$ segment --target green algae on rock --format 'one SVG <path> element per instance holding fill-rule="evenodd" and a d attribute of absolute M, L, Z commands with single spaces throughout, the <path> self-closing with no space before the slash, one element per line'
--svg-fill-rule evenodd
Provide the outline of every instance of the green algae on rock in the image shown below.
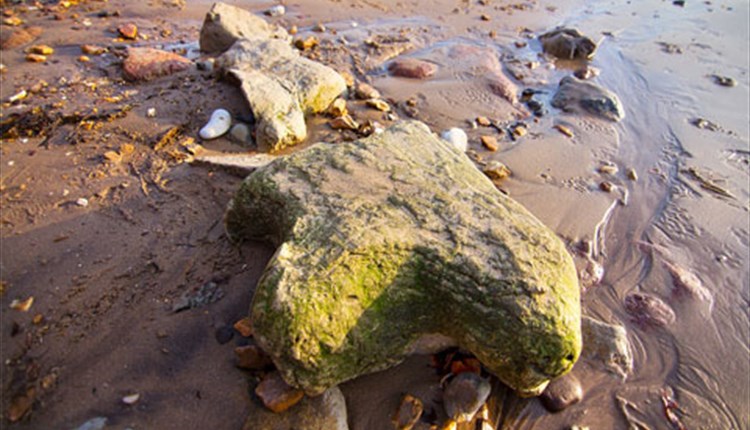
<path fill-rule="evenodd" d="M 575 267 L 562 242 L 527 210 L 500 192 L 462 153 L 437 137 L 422 122 L 399 122 L 381 134 L 355 142 L 333 145 L 318 143 L 298 153 L 279 158 L 248 176 L 229 206 L 225 219 L 227 231 L 232 240 L 264 239 L 278 247 L 257 286 L 251 312 L 257 341 L 270 355 L 287 382 L 315 395 L 344 381 L 397 364 L 412 352 L 414 344 L 425 335 L 442 334 L 476 355 L 490 372 L 524 395 L 539 395 L 549 380 L 570 370 L 582 350 L 579 288 Z"/>

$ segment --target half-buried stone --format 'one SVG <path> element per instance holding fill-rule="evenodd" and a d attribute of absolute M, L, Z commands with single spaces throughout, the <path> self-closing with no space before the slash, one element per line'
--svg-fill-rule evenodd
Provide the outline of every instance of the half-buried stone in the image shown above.
<path fill-rule="evenodd" d="M 414 344 L 425 335 L 444 334 L 478 357 L 488 370 L 523 395 L 538 395 L 552 379 L 570 370 L 581 352 L 580 296 L 575 266 L 563 243 L 522 206 L 498 191 L 464 154 L 432 133 L 423 123 L 399 122 L 385 132 L 359 141 L 334 145 L 319 143 L 292 155 L 281 157 L 247 177 L 229 206 L 224 220 L 231 239 L 266 239 L 278 248 L 257 285 L 251 311 L 256 340 L 269 354 L 287 383 L 314 395 L 347 380 L 397 364 L 411 352 Z"/>
<path fill-rule="evenodd" d="M 622 120 L 625 116 L 624 110 L 618 96 L 612 92 L 602 87 L 592 83 L 582 81 L 572 76 L 568 76 L 561 79 L 558 89 L 551 102 L 552 106 L 567 112 L 587 113 L 591 115 L 616 122 Z"/>

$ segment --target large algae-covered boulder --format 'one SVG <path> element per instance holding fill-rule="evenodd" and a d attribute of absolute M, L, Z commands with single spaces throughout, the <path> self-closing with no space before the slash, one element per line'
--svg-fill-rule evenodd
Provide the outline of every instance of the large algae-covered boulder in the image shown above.
<path fill-rule="evenodd" d="M 579 290 L 574 264 L 561 241 L 523 207 L 498 191 L 464 154 L 436 137 L 422 122 L 399 122 L 380 135 L 350 143 L 334 145 L 320 143 L 300 152 L 280 158 L 248 176 L 228 208 L 225 221 L 231 239 L 267 239 L 278 247 L 256 289 L 251 311 L 257 342 L 269 353 L 287 382 L 313 395 L 358 375 L 387 368 L 401 361 L 422 336 L 439 334 L 453 338 L 460 346 L 474 353 L 493 374 L 524 395 L 540 394 L 548 380 L 569 371 L 581 351 L 581 332 Z"/>

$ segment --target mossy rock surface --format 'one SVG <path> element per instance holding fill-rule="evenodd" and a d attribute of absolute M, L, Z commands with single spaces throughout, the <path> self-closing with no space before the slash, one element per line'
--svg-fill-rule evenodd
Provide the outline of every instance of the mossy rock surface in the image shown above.
<path fill-rule="evenodd" d="M 581 352 L 581 329 L 579 287 L 572 259 L 557 236 L 518 203 L 501 194 L 465 155 L 432 134 L 424 124 L 413 121 L 397 123 L 380 135 L 347 144 L 316 144 L 305 150 L 279 159 L 249 175 L 229 206 L 225 222 L 231 239 L 268 240 L 278 248 L 257 286 L 251 311 L 257 341 L 271 356 L 287 382 L 314 395 L 347 380 L 397 364 L 412 352 L 412 346 L 425 334 L 443 334 L 476 355 L 490 372 L 524 395 L 538 395 L 550 379 L 569 371 Z"/>

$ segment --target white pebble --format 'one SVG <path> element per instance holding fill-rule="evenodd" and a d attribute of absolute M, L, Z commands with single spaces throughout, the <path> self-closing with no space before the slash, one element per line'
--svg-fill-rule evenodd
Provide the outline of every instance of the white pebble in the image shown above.
<path fill-rule="evenodd" d="M 76 202 L 77 205 L 81 207 L 86 207 L 89 205 L 89 201 L 85 198 L 79 198 Z"/>
<path fill-rule="evenodd" d="M 7 162 L 7 165 L 11 167 L 14 166 L 15 162 L 16 161 L 11 160 Z"/>
<path fill-rule="evenodd" d="M 156 109 L 154 108 L 149 108 L 147 111 L 146 116 L 149 118 L 154 118 L 156 115 Z"/>
<path fill-rule="evenodd" d="M 462 129 L 458 128 L 453 128 L 446 130 L 441 133 L 441 138 L 446 141 L 452 144 L 456 148 L 462 152 L 466 151 L 468 147 L 468 138 L 466 134 Z"/>
<path fill-rule="evenodd" d="M 229 131 L 231 124 L 231 116 L 229 112 L 223 109 L 218 109 L 213 112 L 209 121 L 199 132 L 201 138 L 205 140 L 214 139 L 223 135 Z"/>
<path fill-rule="evenodd" d="M 136 394 L 129 395 L 122 398 L 123 403 L 127 404 L 128 405 L 132 405 L 138 402 L 140 395 L 136 393 Z"/>
<path fill-rule="evenodd" d="M 268 9 L 265 13 L 269 16 L 274 17 L 278 17 L 284 15 L 286 11 L 284 6 L 282 5 L 277 5 Z"/>

